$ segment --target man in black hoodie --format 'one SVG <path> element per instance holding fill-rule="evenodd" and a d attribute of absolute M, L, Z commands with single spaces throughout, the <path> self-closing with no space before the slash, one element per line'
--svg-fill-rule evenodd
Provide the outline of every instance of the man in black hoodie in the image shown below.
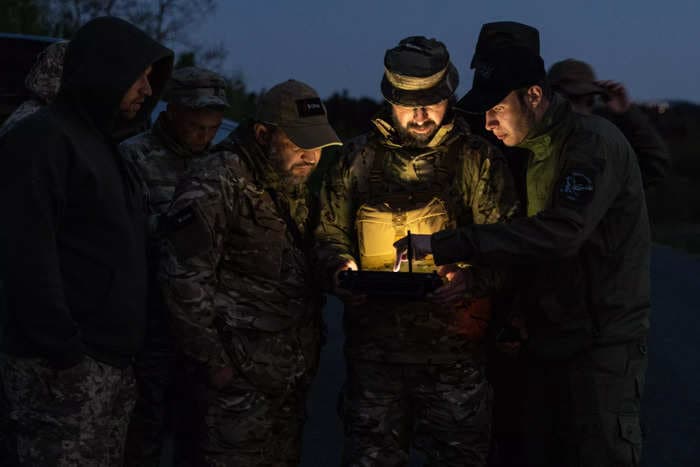
<path fill-rule="evenodd" d="M 4 213 L 0 231 L 0 251 L 7 309 L 0 356 L 0 370 L 12 422 L 16 425 L 17 459 L 20 465 L 121 465 L 124 435 L 134 400 L 134 379 L 129 365 L 143 343 L 146 319 L 146 275 L 144 194 L 115 147 L 121 136 L 143 124 L 172 69 L 172 52 L 126 21 L 113 18 L 97 18 L 79 29 L 67 49 L 61 88 L 53 103 L 24 120 L 0 140 L 3 167 L 0 173 L 0 212 Z"/>

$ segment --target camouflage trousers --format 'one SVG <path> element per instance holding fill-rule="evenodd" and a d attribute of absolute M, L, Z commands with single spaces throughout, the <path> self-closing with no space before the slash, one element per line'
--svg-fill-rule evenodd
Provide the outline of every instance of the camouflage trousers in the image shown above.
<path fill-rule="evenodd" d="M 48 368 L 42 358 L 19 358 L 2 354 L 0 358 L 0 372 L 8 407 L 8 416 L 12 424 L 18 466 L 121 466 L 123 462 L 123 450 L 128 420 L 134 404 L 135 390 L 132 370 L 116 368 L 86 357 L 76 366 L 63 370 Z"/>
<path fill-rule="evenodd" d="M 428 466 L 484 466 L 489 451 L 491 427 L 492 393 L 482 368 L 470 362 L 428 365 L 378 363 L 353 359 L 348 362 L 348 377 L 341 411 L 345 429 L 343 466 L 407 466 L 411 445 L 426 454 Z"/>
<path fill-rule="evenodd" d="M 522 356 L 524 381 L 511 381 L 512 386 L 519 387 L 519 403 L 512 406 L 520 409 L 510 414 L 512 420 L 502 419 L 500 432 L 511 433 L 508 439 L 496 439 L 498 454 L 493 465 L 553 467 L 559 466 L 600 467 L 636 467 L 640 465 L 642 442 L 640 422 L 640 408 L 647 365 L 646 343 L 642 340 L 628 343 L 594 348 L 563 362 L 542 361 L 526 354 Z M 498 387 L 496 404 L 500 404 Z"/>
<path fill-rule="evenodd" d="M 305 408 L 306 396 L 312 379 L 317 369 L 320 346 L 320 329 L 317 322 L 307 327 L 272 333 L 249 330 L 236 331 L 227 346 L 229 353 L 236 356 L 235 375 L 233 381 L 225 387 L 217 389 L 205 384 L 196 385 L 194 403 L 199 407 L 196 465 L 251 467 L 274 466 L 299 466 L 303 426 L 306 416 Z"/>

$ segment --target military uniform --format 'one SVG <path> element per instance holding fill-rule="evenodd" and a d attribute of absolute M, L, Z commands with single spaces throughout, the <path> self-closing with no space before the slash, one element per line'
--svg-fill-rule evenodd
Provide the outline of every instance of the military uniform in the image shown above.
<path fill-rule="evenodd" d="M 198 375 L 194 398 L 200 417 L 194 431 L 197 442 L 198 461 L 207 465 L 228 466 L 298 465 L 301 453 L 301 440 L 307 390 L 318 366 L 320 346 L 321 294 L 311 276 L 310 197 L 305 184 L 286 183 L 281 169 L 272 165 L 269 155 L 256 139 L 255 125 L 241 127 L 218 147 L 219 151 L 201 171 L 187 178 L 178 189 L 167 219 L 170 229 L 166 248 L 168 253 L 162 272 L 164 290 L 180 350 L 196 365 Z M 340 143 L 327 121 L 324 107 L 313 89 L 296 81 L 290 80 L 269 90 L 258 104 L 256 120 L 276 125 L 299 147 L 306 142 L 313 148 Z M 233 379 L 219 389 L 210 384 L 211 376 L 225 368 L 233 368 Z"/>
<path fill-rule="evenodd" d="M 5 120 L 0 128 L 0 137 L 10 130 L 15 124 L 50 103 L 58 92 L 63 68 L 63 61 L 68 42 L 62 41 L 50 45 L 38 55 L 33 66 L 25 79 L 25 87 L 32 94 L 32 98 L 24 102 Z"/>
<path fill-rule="evenodd" d="M 344 465 L 399 465 L 407 462 L 410 440 L 439 465 L 484 465 L 490 439 L 491 391 L 483 373 L 482 337 L 491 311 L 483 298 L 500 285 L 503 278 L 495 270 L 473 268 L 475 286 L 467 302 L 455 308 L 443 309 L 429 302 L 373 299 L 361 306 L 345 308 L 344 319 L 348 373 L 343 410 L 346 438 Z M 322 193 L 321 223 L 317 232 L 320 262 L 328 278 L 344 262 L 352 258 L 365 270 L 391 270 L 393 263 L 393 242 L 410 230 L 415 233 L 435 231 L 445 226 L 498 222 L 510 218 L 516 207 L 515 195 L 505 161 L 485 140 L 470 134 L 461 117 L 444 123 L 425 148 L 403 148 L 385 114 L 373 121 L 375 130 L 346 145 L 347 152 L 326 181 Z M 415 270 L 431 271 L 435 266 L 430 260 L 416 263 Z"/>
<path fill-rule="evenodd" d="M 294 229 L 303 237 L 308 233 L 305 222 L 308 216 L 307 193 L 303 185 L 289 192 L 276 181 L 271 168 L 260 164 L 264 157 L 259 148 L 242 131 L 224 144 L 228 151 L 217 154 L 203 171 L 188 179 L 178 192 L 170 212 L 175 218 L 188 217 L 183 226 L 170 236 L 170 259 L 165 265 L 165 289 L 176 332 L 184 353 L 199 364 L 204 373 L 231 365 L 236 373 L 235 382 L 219 392 L 203 385 L 199 388 L 206 401 L 206 428 L 200 441 L 206 462 L 215 465 L 256 465 L 267 462 L 293 465 L 299 458 L 298 444 L 304 413 L 304 395 L 318 362 L 320 311 L 318 293 L 310 282 L 306 246 L 295 238 Z M 285 211 L 295 223 L 293 228 L 286 223 Z"/>
<path fill-rule="evenodd" d="M 136 466 L 159 466 L 165 431 L 168 427 L 168 415 L 173 412 L 184 419 L 178 425 L 187 423 L 186 410 L 172 399 L 182 400 L 183 396 L 172 393 L 184 389 L 186 378 L 175 389 L 175 350 L 169 330 L 167 314 L 160 291 L 154 282 L 149 291 L 149 325 L 145 348 L 138 356 L 134 365 L 139 395 L 129 428 L 126 450 L 126 464 Z M 163 224 L 159 222 L 169 207 L 178 183 L 188 171 L 193 170 L 210 154 L 209 148 L 201 152 L 194 152 L 178 141 L 169 125 L 167 112 L 163 111 L 158 117 L 152 129 L 124 141 L 119 148 L 120 152 L 136 169 L 145 186 L 148 197 L 150 244 L 150 264 L 153 280 L 158 266 L 160 249 L 159 242 L 164 232 Z M 225 80 L 216 73 L 195 67 L 186 67 L 175 71 L 166 88 L 164 99 L 170 104 L 176 104 L 191 109 L 209 108 L 222 111 L 228 105 L 225 95 Z M 186 373 L 186 368 L 179 364 L 179 369 Z M 185 444 L 183 439 L 176 444 Z"/>
<path fill-rule="evenodd" d="M 484 229 L 470 225 L 432 235 L 432 254 L 439 265 L 465 259 L 479 264 L 528 265 L 520 303 L 527 320 L 529 338 L 524 348 L 525 382 L 522 386 L 524 417 L 520 432 L 525 436 L 525 455 L 521 465 L 636 466 L 640 463 L 641 441 L 639 414 L 647 362 L 646 341 L 649 324 L 649 228 L 640 172 L 634 152 L 618 128 L 601 118 L 576 114 L 563 99 L 555 94 L 541 118 L 519 145 L 533 152 L 527 168 L 527 218 L 514 219 L 510 224 Z M 533 82 L 545 74 L 541 58 L 516 48 L 493 53 L 468 95 L 473 110 L 482 110 L 499 102 L 508 91 L 528 83 L 520 83 L 494 92 L 492 81 L 509 75 L 520 59 L 541 70 L 534 74 Z"/>

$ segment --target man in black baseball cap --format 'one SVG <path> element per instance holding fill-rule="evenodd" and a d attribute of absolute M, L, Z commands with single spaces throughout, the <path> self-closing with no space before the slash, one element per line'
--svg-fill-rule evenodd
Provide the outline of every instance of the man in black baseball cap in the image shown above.
<path fill-rule="evenodd" d="M 491 48 L 476 56 L 474 85 L 461 102 L 464 109 L 485 115 L 484 126 L 506 145 L 530 149 L 526 176 L 527 216 L 505 224 L 485 226 L 469 225 L 428 235 L 413 235 L 414 259 L 432 254 L 436 265 L 465 261 L 473 264 L 509 267 L 524 263 L 530 269 L 519 299 L 527 326 L 527 339 L 522 348 L 527 377 L 521 389 L 524 402 L 525 465 L 550 466 L 638 466 L 641 452 L 640 403 L 647 362 L 646 341 L 649 325 L 649 229 L 641 176 L 634 151 L 619 130 L 605 119 L 577 114 L 566 100 L 548 90 L 543 61 L 533 48 L 518 43 Z M 397 262 L 406 257 L 407 239 L 396 241 Z"/>
<path fill-rule="evenodd" d="M 321 341 L 321 293 L 314 278 L 312 233 L 316 221 L 314 201 L 304 182 L 316 167 L 322 148 L 342 144 L 328 121 L 324 105 L 313 87 L 296 80 L 287 80 L 267 90 L 258 103 L 254 120 L 243 123 L 218 146 L 199 172 L 193 172 L 181 182 L 166 217 L 168 250 L 161 263 L 164 292 L 177 345 L 193 375 L 192 390 L 186 394 L 194 420 L 185 453 L 194 456 L 186 465 L 265 466 L 292 466 L 300 463 L 306 397 L 318 364 Z"/>

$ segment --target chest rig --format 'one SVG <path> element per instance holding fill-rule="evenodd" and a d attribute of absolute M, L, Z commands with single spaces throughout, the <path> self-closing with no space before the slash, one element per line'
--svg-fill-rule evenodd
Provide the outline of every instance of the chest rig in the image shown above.
<path fill-rule="evenodd" d="M 454 227 L 457 214 L 451 194 L 459 165 L 458 142 L 453 140 L 453 144 L 440 145 L 410 159 L 411 167 L 416 172 L 416 180 L 402 180 L 387 170 L 394 152 L 405 151 L 401 148 L 391 148 L 376 143 L 368 179 L 365 183 L 365 190 L 360 192 L 357 206 L 355 227 L 357 234 L 361 270 L 392 271 L 395 255 L 394 242 L 407 235 L 409 229 L 412 234 L 431 234 L 447 228 Z M 436 267 L 430 254 L 425 259 L 413 261 L 413 271 L 418 272 L 432 272 Z M 432 174 L 419 168 L 418 160 L 423 164 L 432 164 Z M 403 263 L 401 271 L 408 272 L 408 266 Z"/>

